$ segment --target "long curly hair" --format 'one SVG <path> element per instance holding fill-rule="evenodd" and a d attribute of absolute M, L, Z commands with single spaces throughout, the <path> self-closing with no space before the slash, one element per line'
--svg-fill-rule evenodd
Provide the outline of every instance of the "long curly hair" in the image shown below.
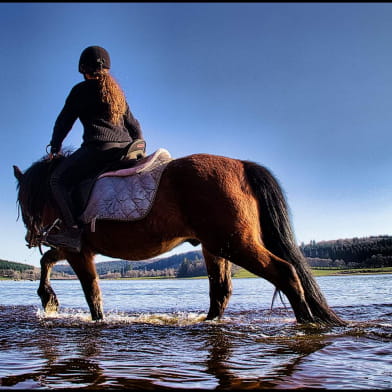
<path fill-rule="evenodd" d="M 123 115 L 125 114 L 126 108 L 126 100 L 125 95 L 122 89 L 118 83 L 106 68 L 95 72 L 91 76 L 98 80 L 100 89 L 101 98 L 102 102 L 108 105 L 108 120 L 115 124 L 119 124 Z"/>

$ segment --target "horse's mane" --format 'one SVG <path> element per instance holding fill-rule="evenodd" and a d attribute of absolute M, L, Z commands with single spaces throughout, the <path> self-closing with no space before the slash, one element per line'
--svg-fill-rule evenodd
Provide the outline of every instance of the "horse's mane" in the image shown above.
<path fill-rule="evenodd" d="M 51 195 L 49 183 L 50 175 L 58 164 L 70 154 L 66 155 L 59 155 L 50 161 L 47 156 L 46 156 L 35 162 L 24 172 L 22 180 L 18 182 L 17 187 L 18 196 L 17 203 L 20 211 L 22 205 L 25 212 L 35 220 L 40 218 L 42 216 L 42 212 L 45 206 L 51 199 Z"/>

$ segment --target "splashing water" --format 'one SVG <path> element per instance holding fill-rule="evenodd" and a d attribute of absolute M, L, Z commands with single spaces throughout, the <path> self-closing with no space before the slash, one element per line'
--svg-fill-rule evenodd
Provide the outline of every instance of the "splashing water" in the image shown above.
<path fill-rule="evenodd" d="M 311 325 L 301 326 L 296 323 L 292 310 L 276 303 L 270 311 L 273 290 L 260 279 L 238 279 L 233 281 L 234 291 L 225 315 L 220 321 L 205 321 L 209 303 L 207 280 L 123 281 L 106 281 L 101 283 L 106 313 L 103 321 L 92 321 L 78 282 L 57 281 L 53 283 L 61 305 L 58 313 L 43 313 L 36 293 L 37 282 L 0 282 L 0 288 L 4 294 L 0 300 L 0 389 L 62 389 L 66 388 L 115 389 L 184 389 L 286 389 L 309 388 L 334 389 L 390 389 L 392 385 L 392 332 L 391 275 L 367 277 L 331 277 L 319 279 L 319 283 L 329 303 L 342 318 L 350 321 L 348 326 L 336 328 L 319 328 Z"/>

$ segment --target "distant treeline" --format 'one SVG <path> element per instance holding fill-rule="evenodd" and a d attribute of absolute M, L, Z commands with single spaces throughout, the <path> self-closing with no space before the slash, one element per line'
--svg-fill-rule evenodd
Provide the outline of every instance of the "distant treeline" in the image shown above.
<path fill-rule="evenodd" d="M 207 272 L 204 260 L 200 253 L 200 257 L 198 254 L 194 259 L 185 258 L 180 264 L 176 275 L 178 278 L 189 277 L 206 276 Z"/>
<path fill-rule="evenodd" d="M 353 268 L 373 268 L 392 267 L 392 236 L 383 235 L 367 237 L 316 242 L 312 241 L 308 244 L 301 243 L 300 250 L 308 261 L 311 267 L 340 268 L 348 269 Z M 199 250 L 175 255 L 163 258 L 143 261 L 135 261 L 119 260 L 100 262 L 96 263 L 97 272 L 101 278 L 114 278 L 175 277 L 180 278 L 202 276 L 206 276 L 207 272 L 202 251 Z M 7 277 L 22 278 L 29 277 L 38 278 L 39 268 L 20 263 L 0 260 L 0 276 Z M 58 264 L 53 269 L 52 278 L 66 278 L 75 277 L 74 270 L 67 264 Z M 238 266 L 232 265 L 233 273 L 239 270 Z"/>
<path fill-rule="evenodd" d="M 392 236 L 382 235 L 380 236 L 373 236 L 360 238 L 342 239 L 331 241 L 324 241 L 318 242 L 312 241 L 308 244 L 301 244 L 300 249 L 309 262 L 312 267 L 330 267 L 353 268 L 367 268 L 392 267 Z"/>
<path fill-rule="evenodd" d="M 0 260 L 0 277 L 13 279 L 17 280 L 22 279 L 31 279 L 36 280 L 39 275 L 39 269 L 31 265 L 4 260 Z"/>
<path fill-rule="evenodd" d="M 206 276 L 207 274 L 203 256 L 201 251 L 193 251 L 185 253 L 173 255 L 165 258 L 142 261 L 136 261 L 116 260 L 96 263 L 97 272 L 101 278 L 120 278 L 118 277 L 129 278 L 158 277 L 183 277 Z M 62 273 L 74 275 L 72 268 L 68 265 L 56 265 L 52 270 L 58 273 Z"/>
<path fill-rule="evenodd" d="M 31 269 L 34 269 L 34 266 L 21 263 L 4 260 L 0 260 L 0 270 L 9 269 L 11 269 L 19 272 Z"/>

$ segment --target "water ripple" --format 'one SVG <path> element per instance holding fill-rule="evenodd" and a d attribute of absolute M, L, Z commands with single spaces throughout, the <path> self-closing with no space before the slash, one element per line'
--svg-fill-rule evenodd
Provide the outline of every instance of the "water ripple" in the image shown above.
<path fill-rule="evenodd" d="M 365 303 L 347 303 L 347 298 L 336 288 L 332 290 L 333 279 L 328 281 L 328 287 L 334 294 L 334 310 L 350 323 L 342 327 L 318 327 L 314 325 L 297 325 L 292 310 L 275 305 L 271 312 L 270 304 L 260 305 L 259 285 L 247 291 L 247 285 L 260 282 L 248 280 L 240 290 L 241 298 L 234 301 L 220 321 L 206 321 L 205 308 L 199 309 L 193 304 L 199 301 L 196 292 L 205 299 L 205 280 L 199 287 L 197 282 L 189 283 L 193 297 L 187 306 L 177 306 L 178 300 L 159 309 L 155 292 L 164 293 L 164 281 L 158 284 L 159 290 L 153 290 L 154 283 L 137 283 L 137 297 L 146 291 L 150 294 L 139 311 L 134 305 L 121 308 L 116 300 L 106 305 L 106 318 L 101 322 L 92 321 L 87 308 L 76 304 L 72 307 L 70 298 L 66 298 L 58 313 L 46 314 L 38 304 L 0 304 L 0 389 L 86 389 L 111 390 L 136 389 L 140 390 L 219 389 L 235 390 L 242 389 L 390 389 L 392 385 L 392 306 L 386 303 L 387 298 L 368 297 Z M 132 283 L 115 283 L 105 285 L 114 291 L 118 288 L 124 297 L 133 288 Z M 174 288 L 175 282 L 169 282 L 167 291 L 177 298 L 180 290 Z M 336 284 L 347 292 L 347 278 L 338 278 Z M 24 286 L 18 284 L 17 288 L 36 289 L 30 282 Z M 20 298 L 27 297 L 31 291 L 22 291 Z M 383 294 L 387 289 L 385 278 L 382 285 Z M 64 283 L 63 296 L 69 287 Z M 379 288 L 380 278 L 375 283 Z M 16 296 L 15 286 L 11 291 Z"/>

